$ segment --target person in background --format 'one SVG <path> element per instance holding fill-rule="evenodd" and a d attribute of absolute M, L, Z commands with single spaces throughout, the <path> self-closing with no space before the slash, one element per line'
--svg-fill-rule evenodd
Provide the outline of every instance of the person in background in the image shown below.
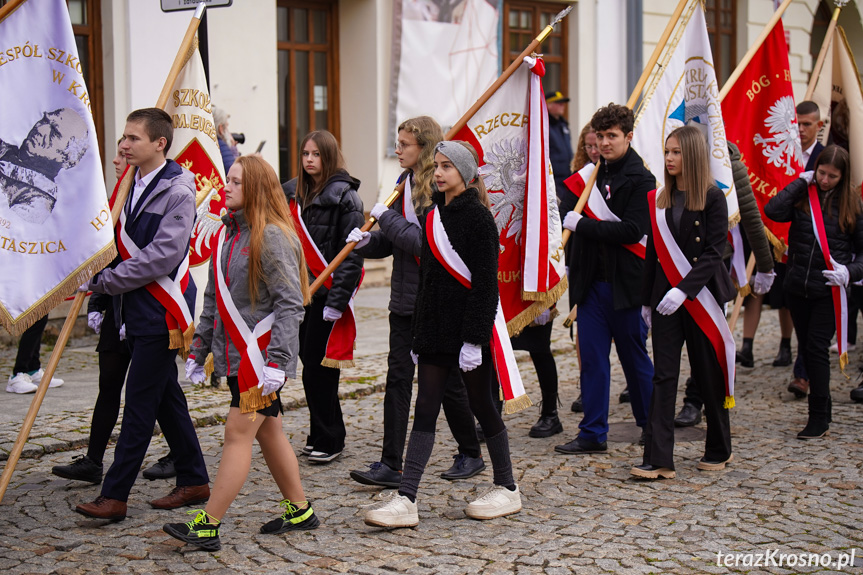
<path fill-rule="evenodd" d="M 556 190 L 558 198 L 562 198 L 564 194 L 569 194 L 564 184 L 564 180 L 572 174 L 570 167 L 573 157 L 573 152 L 569 125 L 565 117 L 566 105 L 570 100 L 559 91 L 545 93 L 545 97 L 549 121 L 549 153 L 553 171 Z"/>
<path fill-rule="evenodd" d="M 218 143 L 224 166 L 225 174 L 229 171 L 234 162 L 240 155 L 235 142 L 229 128 L 228 122 L 230 115 L 223 109 L 213 105 L 212 110 L 214 121 L 216 127 Z"/>

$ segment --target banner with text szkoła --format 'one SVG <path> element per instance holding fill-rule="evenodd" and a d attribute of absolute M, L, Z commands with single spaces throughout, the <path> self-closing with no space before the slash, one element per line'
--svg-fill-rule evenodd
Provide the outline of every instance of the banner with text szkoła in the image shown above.
<path fill-rule="evenodd" d="M 90 96 L 85 83 L 65 0 L 28 0 L 13 10 L 0 22 L 0 139 L 0 270 L 0 321 L 13 335 L 18 335 L 62 301 L 115 257 L 114 236 L 95 128 L 90 107 Z"/>
<path fill-rule="evenodd" d="M 172 117 L 174 129 L 174 140 L 168 153 L 169 157 L 194 174 L 196 185 L 196 219 L 190 246 L 190 266 L 198 266 L 207 263 L 214 248 L 218 233 L 222 226 L 221 217 L 225 212 L 223 187 L 225 176 L 204 70 L 196 37 L 188 58 L 176 81 L 165 109 Z"/>

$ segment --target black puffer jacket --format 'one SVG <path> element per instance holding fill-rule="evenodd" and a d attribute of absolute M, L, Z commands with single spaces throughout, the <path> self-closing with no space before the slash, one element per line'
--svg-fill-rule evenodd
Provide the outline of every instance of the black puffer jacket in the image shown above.
<path fill-rule="evenodd" d="M 728 142 L 728 149 L 741 219 L 740 224 L 756 260 L 756 271 L 764 273 L 768 273 L 773 270 L 774 261 L 771 247 L 765 233 L 760 211 L 752 189 L 746 165 L 742 160 L 739 150 L 735 144 Z M 723 259 L 729 259 L 732 255 L 733 247 L 729 241 Z"/>
<path fill-rule="evenodd" d="M 407 317 L 413 316 L 419 281 L 419 265 L 416 259 L 421 255 L 422 237 L 422 230 L 404 218 L 402 208 L 404 196 L 401 196 L 379 219 L 380 229 L 372 232 L 368 244 L 358 250 L 363 257 L 379 259 L 393 255 L 393 267 L 391 279 L 391 293 L 389 311 L 394 314 Z M 422 223 L 428 210 L 417 216 Z"/>
<path fill-rule="evenodd" d="M 831 289 L 822 273 L 827 267 L 815 238 L 815 234 L 808 209 L 808 183 L 800 177 L 792 182 L 765 205 L 765 215 L 776 222 L 791 222 L 789 233 L 789 252 L 784 289 L 795 295 L 810 298 L 828 297 L 831 293 Z M 830 254 L 833 259 L 848 267 L 851 283 L 863 279 L 863 213 L 858 214 L 854 231 L 845 233 L 840 230 L 838 219 L 839 201 L 835 198 L 828 202 L 833 192 L 819 193 Z M 804 211 L 799 205 L 807 206 Z M 827 212 L 827 203 L 831 206 Z"/>
<path fill-rule="evenodd" d="M 499 247 L 499 234 L 491 212 L 481 203 L 476 189 L 469 188 L 445 206 L 444 193 L 434 192 L 432 199 L 437 208 L 451 244 L 471 272 L 471 289 L 466 288 L 449 273 L 432 253 L 425 231 L 425 219 L 421 220 L 423 231 L 419 287 L 413 323 L 413 352 L 420 354 L 458 354 L 464 342 L 488 347 L 490 341 L 499 298 L 497 278 Z"/>
<path fill-rule="evenodd" d="M 309 205 L 302 206 L 302 219 L 312 239 L 327 261 L 332 261 L 344 246 L 347 235 L 355 227 L 360 227 L 364 224 L 363 204 L 357 192 L 360 182 L 343 171 L 332 176 L 321 193 L 313 199 Z M 364 258 L 354 250 L 334 272 L 332 289 L 320 288 L 313 297 L 326 297 L 325 305 L 341 311 L 345 310 L 352 294 L 359 281 Z M 295 178 L 282 185 L 289 202 L 295 200 L 297 179 Z"/>

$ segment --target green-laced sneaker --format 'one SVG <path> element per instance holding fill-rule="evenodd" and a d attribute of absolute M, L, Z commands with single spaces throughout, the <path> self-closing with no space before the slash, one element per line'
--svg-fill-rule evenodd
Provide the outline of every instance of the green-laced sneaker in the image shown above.
<path fill-rule="evenodd" d="M 285 510 L 280 517 L 265 524 L 260 529 L 261 533 L 268 534 L 280 534 L 288 531 L 303 530 L 309 530 L 317 528 L 321 523 L 315 514 L 310 502 L 299 502 L 302 503 L 308 503 L 306 507 L 301 509 L 294 503 L 288 500 L 284 500 L 279 503 Z"/>
<path fill-rule="evenodd" d="M 171 536 L 186 543 L 188 543 L 198 546 L 207 551 L 216 551 L 221 549 L 219 534 L 219 530 L 220 522 L 211 517 L 202 509 L 187 511 L 187 514 L 196 514 L 195 519 L 185 523 L 171 523 L 163 525 L 163 530 Z M 211 524 L 209 520 L 217 521 Z"/>

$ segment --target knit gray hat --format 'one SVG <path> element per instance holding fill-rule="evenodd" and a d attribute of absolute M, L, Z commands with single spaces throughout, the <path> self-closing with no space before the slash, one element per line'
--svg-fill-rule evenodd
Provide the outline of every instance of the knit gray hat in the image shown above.
<path fill-rule="evenodd" d="M 458 170 L 464 181 L 466 186 L 469 186 L 477 177 L 478 166 L 471 152 L 461 144 L 455 141 L 440 141 L 435 148 L 435 152 L 440 153 L 448 158 Z"/>

